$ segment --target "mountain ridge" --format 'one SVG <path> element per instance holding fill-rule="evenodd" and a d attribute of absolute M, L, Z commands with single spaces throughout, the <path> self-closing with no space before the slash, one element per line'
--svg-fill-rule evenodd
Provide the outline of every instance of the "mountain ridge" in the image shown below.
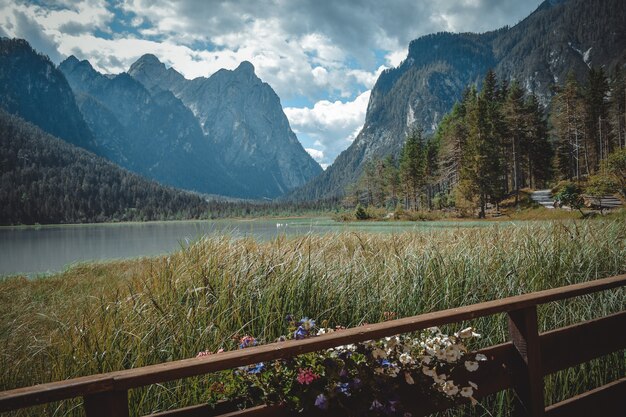
<path fill-rule="evenodd" d="M 235 70 L 220 69 L 209 77 L 197 77 L 189 81 L 173 68 L 168 68 L 154 55 L 147 53 L 130 66 L 128 73 L 143 84 L 154 90 L 163 89 L 170 91 L 194 113 L 205 134 L 220 147 L 225 165 L 233 168 L 234 176 L 243 182 L 255 184 L 255 187 L 265 187 L 258 179 L 271 177 L 277 188 L 276 196 L 301 185 L 322 172 L 321 168 L 304 149 L 291 129 L 287 118 L 283 111 L 280 99 L 269 85 L 256 76 L 254 67 L 249 61 L 242 61 Z M 274 170 L 265 170 L 267 160 L 271 160 L 278 167 Z"/>

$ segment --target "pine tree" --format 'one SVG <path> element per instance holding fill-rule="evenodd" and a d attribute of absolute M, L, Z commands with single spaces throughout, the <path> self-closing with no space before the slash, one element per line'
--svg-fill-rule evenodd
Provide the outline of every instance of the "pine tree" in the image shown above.
<path fill-rule="evenodd" d="M 618 66 L 617 66 L 611 78 L 610 86 L 611 94 L 609 101 L 609 122 L 611 126 L 613 143 L 612 141 L 612 148 L 618 149 L 621 148 L 626 148 L 626 73 Z"/>
<path fill-rule="evenodd" d="M 507 129 L 506 140 L 503 141 L 506 151 L 507 158 L 504 161 L 509 161 L 511 182 L 512 188 L 515 193 L 515 201 L 517 205 L 519 201 L 519 191 L 523 184 L 522 164 L 526 162 L 523 157 L 524 151 L 528 149 L 527 118 L 527 114 L 524 101 L 524 93 L 517 82 L 513 82 L 510 86 L 509 92 L 504 105 L 504 116 Z"/>
<path fill-rule="evenodd" d="M 551 116 L 554 127 L 554 133 L 557 138 L 557 167 L 561 178 L 565 178 L 570 180 L 574 179 L 579 180 L 582 172 L 583 167 L 581 163 L 584 149 L 582 145 L 584 141 L 584 109 L 578 83 L 573 73 L 570 73 L 567 78 L 564 87 L 558 90 L 552 101 L 553 107 Z"/>
<path fill-rule="evenodd" d="M 543 108 L 534 94 L 531 94 L 526 100 L 525 105 L 527 128 L 526 126 L 527 141 L 525 155 L 527 162 L 527 185 L 531 188 L 545 187 L 548 181 L 552 176 L 552 161 L 554 153 L 552 146 L 549 140 L 547 121 L 544 114 Z"/>
<path fill-rule="evenodd" d="M 409 209 L 413 208 L 417 210 L 419 206 L 420 195 L 424 184 L 425 171 L 424 142 L 421 129 L 417 128 L 412 131 L 409 135 L 403 148 L 400 160 L 400 177 L 405 197 L 405 207 Z"/>
<path fill-rule="evenodd" d="M 586 172 L 589 175 L 597 170 L 601 162 L 606 159 L 611 150 L 609 147 L 610 142 L 608 132 L 608 100 L 609 86 L 608 81 L 603 69 L 590 68 L 583 93 L 585 114 L 585 141 L 584 141 Z"/>

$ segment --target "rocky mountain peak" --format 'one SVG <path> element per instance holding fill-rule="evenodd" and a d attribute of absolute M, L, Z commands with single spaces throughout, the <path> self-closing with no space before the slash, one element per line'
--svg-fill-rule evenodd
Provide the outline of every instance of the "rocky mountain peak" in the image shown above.
<path fill-rule="evenodd" d="M 145 54 L 129 67 L 128 74 L 140 82 L 148 89 L 177 90 L 177 85 L 184 81 L 184 77 L 173 68 L 169 68 L 153 54 Z"/>
<path fill-rule="evenodd" d="M 253 65 L 253 64 L 248 61 L 242 61 L 238 67 L 234 70 L 237 73 L 241 73 L 249 75 L 255 75 L 255 69 Z"/>

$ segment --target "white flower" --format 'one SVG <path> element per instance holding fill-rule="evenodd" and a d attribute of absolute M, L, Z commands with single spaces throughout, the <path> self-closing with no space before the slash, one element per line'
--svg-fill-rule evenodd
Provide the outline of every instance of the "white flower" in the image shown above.
<path fill-rule="evenodd" d="M 409 372 L 405 372 L 405 382 L 406 380 L 407 384 L 412 385 L 415 383 L 414 380 Z"/>
<path fill-rule="evenodd" d="M 442 387 L 443 392 L 447 395 L 451 397 L 458 394 L 459 390 L 458 386 L 455 385 L 452 380 L 445 382 Z"/>
<path fill-rule="evenodd" d="M 463 387 L 460 392 L 460 395 L 467 398 L 473 396 L 473 391 L 472 387 Z"/>
<path fill-rule="evenodd" d="M 379 348 L 375 348 L 372 352 L 372 356 L 376 359 L 383 359 L 387 358 L 387 354 L 384 350 Z"/>
<path fill-rule="evenodd" d="M 479 367 L 479 366 L 478 362 L 472 361 L 465 361 L 465 368 L 470 372 L 472 372 L 476 371 Z"/>
<path fill-rule="evenodd" d="M 402 353 L 399 357 L 399 361 L 404 365 L 411 364 L 415 363 L 414 362 L 413 358 L 407 353 Z"/>
<path fill-rule="evenodd" d="M 445 353 L 445 360 L 450 363 L 455 362 L 461 357 L 461 352 L 457 346 L 458 345 L 451 345 L 446 348 Z"/>
<path fill-rule="evenodd" d="M 426 376 L 430 376 L 433 377 L 436 375 L 436 371 L 433 369 L 427 368 L 429 367 L 424 366 L 423 368 L 422 366 L 422 371 Z"/>
<path fill-rule="evenodd" d="M 465 339 L 473 337 L 481 337 L 481 335 L 477 333 L 475 333 L 473 328 L 472 327 L 468 327 L 468 328 L 462 330 L 456 333 L 455 332 L 455 336 L 462 338 L 460 339 Z"/>
<path fill-rule="evenodd" d="M 434 382 L 437 384 L 442 384 L 446 382 L 447 375 L 443 374 L 436 375 L 436 373 L 433 377 Z"/>
<path fill-rule="evenodd" d="M 469 385 L 474 389 L 478 390 L 478 385 L 475 383 L 471 381 L 468 381 Z"/>
<path fill-rule="evenodd" d="M 423 355 L 421 359 L 422 363 L 427 364 L 427 365 L 431 363 L 432 359 L 432 357 L 427 355 L 424 356 Z"/>
<path fill-rule="evenodd" d="M 395 378 L 396 377 L 399 375 L 399 371 L 400 371 L 398 367 L 392 366 L 394 367 L 391 367 L 387 368 L 387 374 L 390 376 Z"/>
<path fill-rule="evenodd" d="M 384 373 L 384 369 L 382 367 L 378 367 L 374 369 L 374 372 L 377 374 L 382 375 Z"/>
<path fill-rule="evenodd" d="M 477 361 L 487 361 L 487 358 L 484 354 L 478 353 L 475 357 Z"/>

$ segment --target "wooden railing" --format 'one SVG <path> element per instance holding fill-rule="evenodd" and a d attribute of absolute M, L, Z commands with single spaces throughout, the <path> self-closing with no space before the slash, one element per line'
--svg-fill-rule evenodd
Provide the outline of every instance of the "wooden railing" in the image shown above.
<path fill-rule="evenodd" d="M 0 392 L 0 412 L 79 397 L 83 397 L 87 417 L 129 416 L 128 393 L 131 389 L 297 355 L 347 344 L 371 340 L 500 313 L 507 313 L 510 342 L 480 350 L 490 359 L 483 365 L 475 381 L 480 388 L 477 399 L 510 388 L 515 390 L 519 399 L 517 407 L 522 415 L 558 417 L 565 416 L 597 416 L 622 415 L 626 407 L 626 376 L 609 384 L 545 408 L 544 400 L 544 376 L 626 348 L 626 311 L 539 334 L 537 320 L 537 305 L 626 286 L 626 274 L 608 278 L 441 311 L 380 323 L 353 328 L 308 339 L 276 343 L 195 359 L 189 359 L 109 373 L 44 384 Z M 205 404 L 150 415 L 154 417 L 177 416 L 287 416 L 290 412 L 278 406 L 260 406 L 238 411 L 232 404 L 224 403 L 214 408 Z M 412 410 L 415 417 L 453 407 L 453 403 L 432 405 L 425 399 L 415 398 L 416 409 Z"/>

